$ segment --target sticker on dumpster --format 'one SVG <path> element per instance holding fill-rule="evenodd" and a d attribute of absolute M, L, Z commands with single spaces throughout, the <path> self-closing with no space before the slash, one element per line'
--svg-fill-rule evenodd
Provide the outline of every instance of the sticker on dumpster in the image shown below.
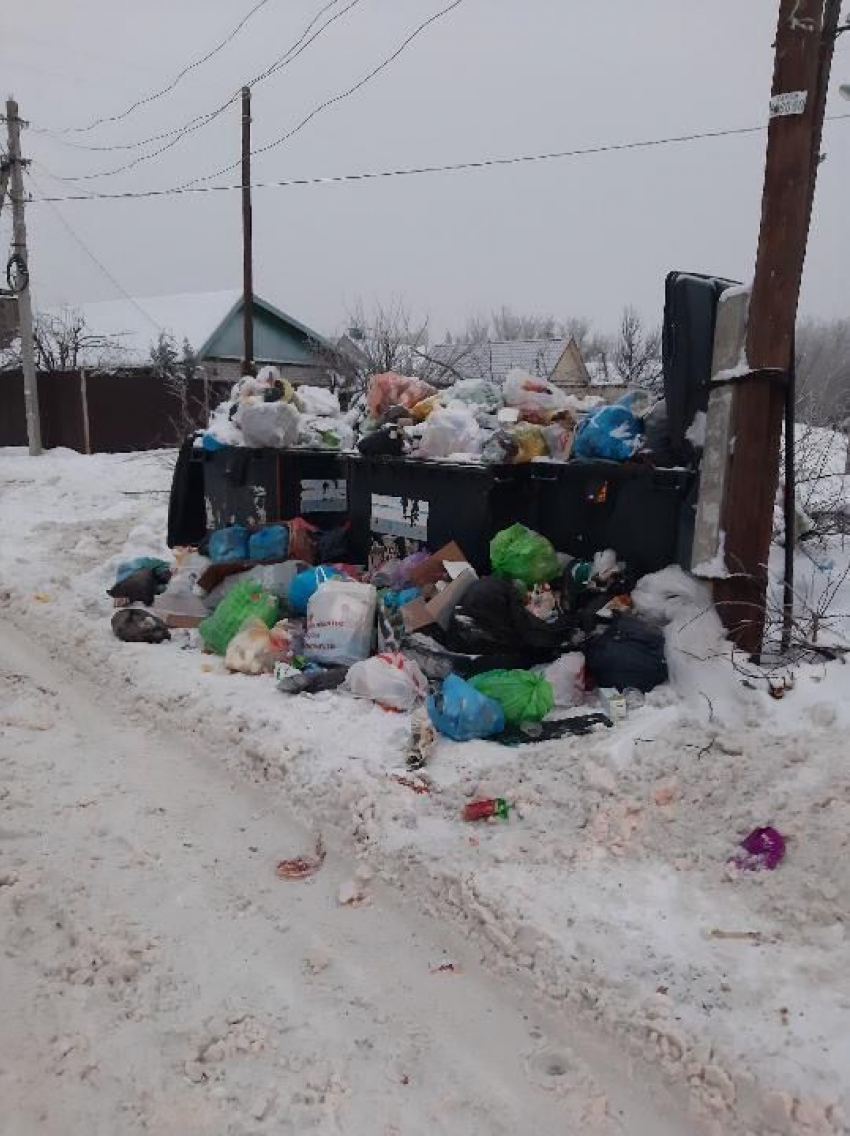
<path fill-rule="evenodd" d="M 301 479 L 301 511 L 305 513 L 328 512 L 344 512 L 347 508 L 347 484 L 345 479 L 338 480 L 332 479 Z"/>
<path fill-rule="evenodd" d="M 804 113 L 807 101 L 807 91 L 803 90 L 777 94 L 770 99 L 769 108 L 769 118 L 800 115 Z"/>
<path fill-rule="evenodd" d="M 428 533 L 429 501 L 404 497 L 373 494 L 371 509 L 371 532 L 418 540 L 427 541 Z"/>

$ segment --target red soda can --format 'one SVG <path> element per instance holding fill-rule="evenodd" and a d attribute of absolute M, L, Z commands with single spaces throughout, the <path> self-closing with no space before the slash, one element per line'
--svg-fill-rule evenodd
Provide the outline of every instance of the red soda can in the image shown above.
<path fill-rule="evenodd" d="M 462 818 L 467 821 L 476 821 L 496 817 L 507 819 L 509 806 L 505 800 L 500 798 L 475 801 L 470 803 L 463 809 Z"/>

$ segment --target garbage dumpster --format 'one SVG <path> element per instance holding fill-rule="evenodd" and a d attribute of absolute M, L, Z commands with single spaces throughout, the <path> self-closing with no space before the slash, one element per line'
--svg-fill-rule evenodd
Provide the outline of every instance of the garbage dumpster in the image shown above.
<path fill-rule="evenodd" d="M 408 551 L 421 545 L 434 551 L 454 539 L 479 573 L 490 572 L 489 543 L 497 531 L 518 521 L 528 523 L 531 511 L 530 466 L 484 465 L 399 458 L 352 456 L 349 461 L 349 516 L 352 526 L 352 541 L 359 561 L 367 562 L 372 544 L 394 539 Z"/>
<path fill-rule="evenodd" d="M 341 454 L 322 450 L 285 450 L 227 447 L 205 454 L 204 479 L 207 520 L 210 529 L 221 528 L 231 524 L 267 523 L 301 516 L 324 530 L 344 523 L 347 518 L 347 457 Z"/>
<path fill-rule="evenodd" d="M 693 528 L 692 517 L 688 519 L 687 510 L 693 508 L 691 494 L 695 479 L 693 471 L 681 469 L 658 469 L 634 463 L 590 461 L 561 463 L 533 463 L 531 472 L 534 500 L 533 527 L 551 540 L 556 549 L 579 558 L 589 558 L 598 551 L 611 547 L 631 570 L 640 575 L 656 571 L 673 563 L 687 562 L 689 551 L 686 546 Z"/>

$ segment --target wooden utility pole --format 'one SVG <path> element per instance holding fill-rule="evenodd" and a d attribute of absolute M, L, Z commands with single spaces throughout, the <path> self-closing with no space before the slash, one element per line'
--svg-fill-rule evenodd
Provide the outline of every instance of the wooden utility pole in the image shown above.
<path fill-rule="evenodd" d="M 242 211 L 243 235 L 243 295 L 244 345 L 243 374 L 253 373 L 253 280 L 252 225 L 251 165 L 251 88 L 245 85 L 242 89 Z"/>
<path fill-rule="evenodd" d="M 765 603 L 774 506 L 779 474 L 779 447 L 786 393 L 781 378 L 789 374 L 798 301 L 808 236 L 813 175 L 824 109 L 818 94 L 821 84 L 829 81 L 829 56 L 821 55 L 825 0 L 781 0 L 777 33 L 761 224 L 746 339 L 746 353 L 749 373 L 738 382 L 734 421 L 734 450 L 722 527 L 726 534 L 725 560 L 732 577 L 715 585 L 715 595 L 724 621 L 741 648 L 755 655 L 761 651 L 765 621 Z"/>
<path fill-rule="evenodd" d="M 784 554 L 783 608 L 782 650 L 787 651 L 790 645 L 794 618 L 794 588 L 796 537 L 796 339 L 792 338 L 792 357 L 785 397 L 784 418 L 784 529 L 785 533 Z M 821 146 L 830 72 L 837 38 L 842 4 L 842 0 L 825 0 L 820 47 L 814 123 L 808 208 L 810 227 L 818 172 L 822 159 Z"/>
<path fill-rule="evenodd" d="M 10 264 L 22 286 L 17 292 L 25 399 L 25 408 L 30 456 L 42 455 L 42 445 L 33 334 L 33 323 L 25 217 L 25 194 L 23 180 L 24 160 L 21 155 L 20 140 L 21 121 L 17 102 L 10 97 L 6 104 L 10 196 L 13 224 L 12 257 Z"/>

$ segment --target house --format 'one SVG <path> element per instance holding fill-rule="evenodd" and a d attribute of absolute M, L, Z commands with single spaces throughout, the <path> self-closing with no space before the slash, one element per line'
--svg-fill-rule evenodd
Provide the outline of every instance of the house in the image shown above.
<path fill-rule="evenodd" d="M 488 341 L 473 345 L 450 343 L 434 346 L 429 354 L 442 365 L 447 383 L 468 378 L 483 379 L 502 384 L 510 370 L 517 368 L 549 382 L 570 394 L 584 396 L 592 394 L 612 402 L 624 392 L 623 386 L 611 384 L 590 371 L 574 338 L 550 338 L 552 339 Z"/>
<path fill-rule="evenodd" d="M 80 350 L 72 366 L 139 369 L 151 366 L 151 349 L 163 332 L 174 338 L 179 350 L 187 340 L 207 380 L 233 382 L 241 376 L 243 352 L 243 300 L 241 291 L 234 290 L 114 300 L 76 305 L 71 311 L 85 323 Z M 332 349 L 323 337 L 255 293 L 253 303 L 255 364 L 274 364 L 293 384 L 329 385 Z M 69 316 L 67 308 L 63 313 L 49 310 L 41 314 L 59 319 Z"/>

